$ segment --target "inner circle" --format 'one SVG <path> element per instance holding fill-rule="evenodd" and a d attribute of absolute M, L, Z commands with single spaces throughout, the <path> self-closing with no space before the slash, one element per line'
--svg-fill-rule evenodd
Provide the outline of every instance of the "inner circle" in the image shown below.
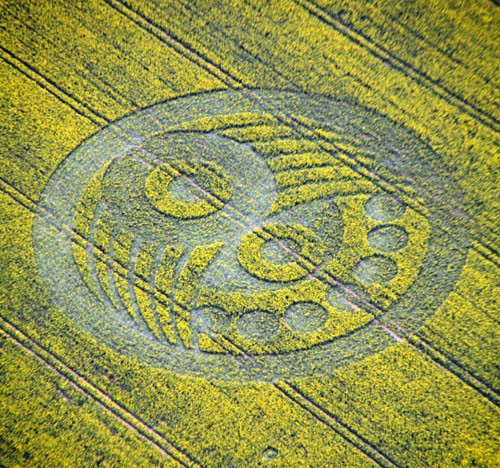
<path fill-rule="evenodd" d="M 103 344 L 126 356 L 176 371 L 209 378 L 240 379 L 301 377 L 327 371 L 384 349 L 390 342 L 361 303 L 352 300 L 352 289 L 376 303 L 387 315 L 413 331 L 441 304 L 460 270 L 463 258 L 448 239 L 435 235 L 437 220 L 420 215 L 354 172 L 318 146 L 315 138 L 298 135 L 272 115 L 276 107 L 304 117 L 328 143 L 344 137 L 360 147 L 356 149 L 382 167 L 392 156 L 394 144 L 407 154 L 412 180 L 423 180 L 416 171 L 428 160 L 440 161 L 415 136 L 369 110 L 325 98 L 275 91 L 257 91 L 273 106 L 265 108 L 241 91 L 221 91 L 167 101 L 112 124 L 70 154 L 51 177 L 39 202 L 40 214 L 33 225 L 33 239 L 39 270 L 49 292 L 64 313 Z M 230 357 L 239 349 L 256 359 L 242 367 Z M 379 139 L 364 138 L 369 127 L 377 128 Z M 393 265 L 393 275 L 382 276 L 384 265 Z M 259 138 L 267 128 L 272 128 L 273 139 Z M 343 299 L 332 302 L 333 291 Z"/>

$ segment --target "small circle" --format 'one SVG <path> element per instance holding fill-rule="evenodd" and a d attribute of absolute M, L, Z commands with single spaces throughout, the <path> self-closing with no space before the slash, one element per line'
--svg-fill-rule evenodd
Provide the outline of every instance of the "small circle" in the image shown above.
<path fill-rule="evenodd" d="M 293 260 L 293 256 L 292 252 L 298 252 L 300 247 L 297 242 L 291 239 L 289 240 L 283 240 L 279 242 L 273 239 L 266 242 L 262 245 L 261 250 L 261 254 L 264 261 L 268 263 L 272 263 L 282 265 L 286 264 Z"/>
<path fill-rule="evenodd" d="M 373 249 L 384 252 L 394 252 L 400 250 L 406 246 L 408 242 L 408 234 L 402 227 L 394 225 L 383 225 L 385 226 L 380 226 L 373 229 L 368 233 L 367 238 L 369 244 Z"/>
<path fill-rule="evenodd" d="M 355 274 L 364 284 L 369 285 L 377 283 L 381 284 L 386 283 L 395 277 L 397 274 L 398 269 L 396 263 L 392 260 L 386 257 L 376 255 L 362 259 L 355 267 Z"/>
<path fill-rule="evenodd" d="M 156 167 L 145 180 L 145 192 L 148 199 L 157 210 L 169 216 L 180 219 L 202 218 L 214 213 L 221 209 L 231 198 L 233 188 L 229 178 L 220 167 L 197 163 L 193 164 L 183 163 Z"/>
<path fill-rule="evenodd" d="M 301 334 L 311 333 L 317 331 L 325 324 L 328 319 L 328 312 L 322 307 L 317 304 L 303 302 L 294 304 L 285 311 L 284 321 L 292 330 Z"/>
<path fill-rule="evenodd" d="M 262 458 L 267 461 L 270 461 L 275 459 L 278 458 L 279 454 L 278 450 L 273 447 L 268 447 L 263 451 L 262 456 Z"/>
<path fill-rule="evenodd" d="M 193 177 L 191 179 L 184 175 L 183 175 L 171 181 L 168 187 L 173 197 L 178 200 L 182 202 L 197 202 L 202 195 L 198 192 L 193 184 Z"/>
<path fill-rule="evenodd" d="M 266 380 L 300 378 L 333 372 L 338 367 L 381 351 L 388 343 L 379 339 L 379 329 L 352 296 L 362 284 L 352 285 L 353 271 L 365 285 L 389 282 L 399 269 L 383 252 L 399 251 L 406 256 L 399 264 L 401 271 L 410 265 L 415 274 L 406 287 L 394 288 L 394 300 L 383 311 L 414 332 L 434 313 L 453 288 L 465 260 L 468 244 L 458 251 L 453 236 L 439 232 L 446 206 L 462 203 L 463 195 L 450 181 L 439 157 L 413 133 L 366 108 L 325 97 L 278 91 L 223 90 L 169 100 L 133 114 L 105 128 L 76 148 L 56 169 L 38 201 L 39 213 L 33 223 L 33 245 L 40 275 L 59 309 L 78 327 L 92 334 L 104 346 L 140 362 L 196 377 L 227 380 Z M 411 180 L 411 189 L 425 209 L 418 213 L 382 192 L 367 178 L 362 178 L 341 162 L 325 167 L 324 154 L 315 152 L 315 138 L 293 138 L 280 117 L 281 113 L 300 116 L 325 139 L 333 143 L 344 138 L 356 146 L 355 152 L 373 158 L 374 167 L 393 174 L 396 180 Z M 416 218 L 429 228 L 428 242 L 415 242 L 415 229 L 404 231 L 393 224 L 404 215 L 409 226 Z M 293 172 L 294 184 L 284 184 L 275 169 L 276 158 Z M 259 358 L 244 366 L 234 356 L 239 350 Z M 326 272 L 349 287 L 337 289 L 324 280 Z M 404 150 L 405 157 L 394 162 L 393 146 Z M 272 138 L 262 140 L 262 128 L 272 127 Z M 377 139 L 362 138 L 371 129 L 377 130 Z M 460 222 L 452 219 L 450 231 L 458 230 Z M 378 287 L 363 291 L 373 299 Z M 366 253 L 367 241 L 376 255 Z M 54 218 L 60 221 L 59 229 L 53 229 Z M 412 246 L 419 255 L 408 256 Z"/>
<path fill-rule="evenodd" d="M 238 247 L 238 259 L 242 267 L 252 275 L 262 280 L 277 282 L 290 282 L 304 278 L 307 274 L 307 270 L 302 264 L 304 260 L 318 264 L 323 260 L 324 248 L 318 235 L 303 225 L 288 225 L 281 223 L 267 225 L 246 234 Z M 278 247 L 282 250 L 278 257 L 272 254 Z"/>
<path fill-rule="evenodd" d="M 404 214 L 406 207 L 393 197 L 387 194 L 377 194 L 369 199 L 365 206 L 365 212 L 368 217 L 380 222 L 390 222 L 399 218 Z"/>
<path fill-rule="evenodd" d="M 279 327 L 279 320 L 277 316 L 272 314 L 261 311 L 256 311 L 254 312 L 249 312 L 238 319 L 237 326 L 240 333 L 244 338 L 257 341 L 264 341 L 272 339 L 277 334 Z"/>

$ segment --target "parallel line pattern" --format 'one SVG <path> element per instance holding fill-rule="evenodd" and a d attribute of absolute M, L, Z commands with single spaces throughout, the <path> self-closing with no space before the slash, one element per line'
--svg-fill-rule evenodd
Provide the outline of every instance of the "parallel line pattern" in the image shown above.
<path fill-rule="evenodd" d="M 119 421 L 142 438 L 149 442 L 164 455 L 176 461 L 184 468 L 204 468 L 189 455 L 176 446 L 134 414 L 118 403 L 107 394 L 91 383 L 78 373 L 6 319 L 0 316 L 0 333 L 10 339 L 20 347 L 41 361 L 50 369 L 69 382 L 78 390 L 96 403 L 110 415 Z"/>
<path fill-rule="evenodd" d="M 482 123 L 495 132 L 500 133 L 500 120 L 495 117 L 448 88 L 427 74 L 396 55 L 361 32 L 355 30 L 341 21 L 324 8 L 320 7 L 317 3 L 311 0 L 292 0 L 306 10 L 320 21 L 332 27 L 358 45 L 362 47 L 375 57 L 388 64 L 396 70 L 400 71 L 414 80 L 420 85 L 430 90 L 435 94 Z"/>

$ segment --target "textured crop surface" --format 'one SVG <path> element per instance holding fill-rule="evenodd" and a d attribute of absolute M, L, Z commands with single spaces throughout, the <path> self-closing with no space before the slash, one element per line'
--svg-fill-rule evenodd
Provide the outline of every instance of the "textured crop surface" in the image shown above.
<path fill-rule="evenodd" d="M 0 467 L 338 468 L 499 467 L 500 459 L 500 8 L 494 0 L 330 1 L 319 0 L 241 1 L 125 0 L 45 1 L 0 1 Z"/>

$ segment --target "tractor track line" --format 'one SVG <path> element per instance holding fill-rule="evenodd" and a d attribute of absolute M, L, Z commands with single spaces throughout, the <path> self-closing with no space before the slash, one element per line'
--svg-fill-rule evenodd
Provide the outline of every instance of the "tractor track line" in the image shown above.
<path fill-rule="evenodd" d="M 236 86 L 242 86 L 242 82 L 238 80 L 233 79 L 229 73 L 219 68 L 219 66 L 206 57 L 196 51 L 191 49 L 184 41 L 168 33 L 161 28 L 157 26 L 144 15 L 137 11 L 127 4 L 116 0 L 102 0 L 112 8 L 127 18 L 135 24 L 169 46 L 182 56 L 201 68 L 227 86 L 233 87 Z"/>
<path fill-rule="evenodd" d="M 54 81 L 40 73 L 36 68 L 28 64 L 13 54 L 0 44 L 0 57 L 11 66 L 32 80 L 63 103 L 70 107 L 74 111 L 81 116 L 89 120 L 100 128 L 112 122 L 104 116 L 96 112 L 87 105 L 67 91 L 59 87 Z"/>
<path fill-rule="evenodd" d="M 479 310 L 491 320 L 495 322 L 498 325 L 500 325 L 500 317 L 494 316 L 495 315 L 490 315 L 490 313 L 484 306 L 479 304 L 476 300 L 476 299 L 472 297 L 468 297 L 462 293 L 458 290 L 454 290 L 453 293 L 457 295 L 467 302 L 469 302 Z"/>
<path fill-rule="evenodd" d="M 393 68 L 401 72 L 449 103 L 482 123 L 496 133 L 500 133 L 500 120 L 490 114 L 440 83 L 426 73 L 420 70 L 374 41 L 361 32 L 355 30 L 337 18 L 331 13 L 324 8 L 319 6 L 315 1 L 309 0 L 292 0 L 298 5 L 307 11 L 321 22 L 328 25 L 367 51 L 372 55 L 383 62 L 388 64 Z"/>
<path fill-rule="evenodd" d="M 385 17 L 389 19 L 395 24 L 405 31 L 411 36 L 426 45 L 432 50 L 437 52 L 452 62 L 462 67 L 466 70 L 480 79 L 483 83 L 489 85 L 496 90 L 500 90 L 500 86 L 494 83 L 485 75 L 481 72 L 472 68 L 470 64 L 458 58 L 454 57 L 453 53 L 441 48 L 438 43 L 430 39 L 427 39 L 424 35 L 420 34 L 417 30 L 402 21 L 395 15 L 387 14 Z M 379 30 L 379 28 L 371 17 L 371 21 Z"/>
<path fill-rule="evenodd" d="M 315 402 L 292 384 L 286 381 L 274 383 L 274 387 L 286 397 L 293 401 L 297 405 L 312 415 L 318 421 L 327 426 L 349 443 L 356 447 L 378 465 L 385 468 L 402 468 L 397 463 L 388 456 L 382 453 L 379 449 L 333 414 Z"/>
<path fill-rule="evenodd" d="M 110 396 L 86 379 L 72 368 L 18 328 L 5 318 L 0 316 L 0 332 L 10 339 L 23 349 L 43 362 L 45 366 L 69 382 L 78 390 L 96 403 L 110 415 L 122 423 L 128 428 L 150 443 L 164 455 L 173 459 L 185 468 L 204 468 L 198 462 L 163 436 L 137 416 L 115 401 Z"/>

